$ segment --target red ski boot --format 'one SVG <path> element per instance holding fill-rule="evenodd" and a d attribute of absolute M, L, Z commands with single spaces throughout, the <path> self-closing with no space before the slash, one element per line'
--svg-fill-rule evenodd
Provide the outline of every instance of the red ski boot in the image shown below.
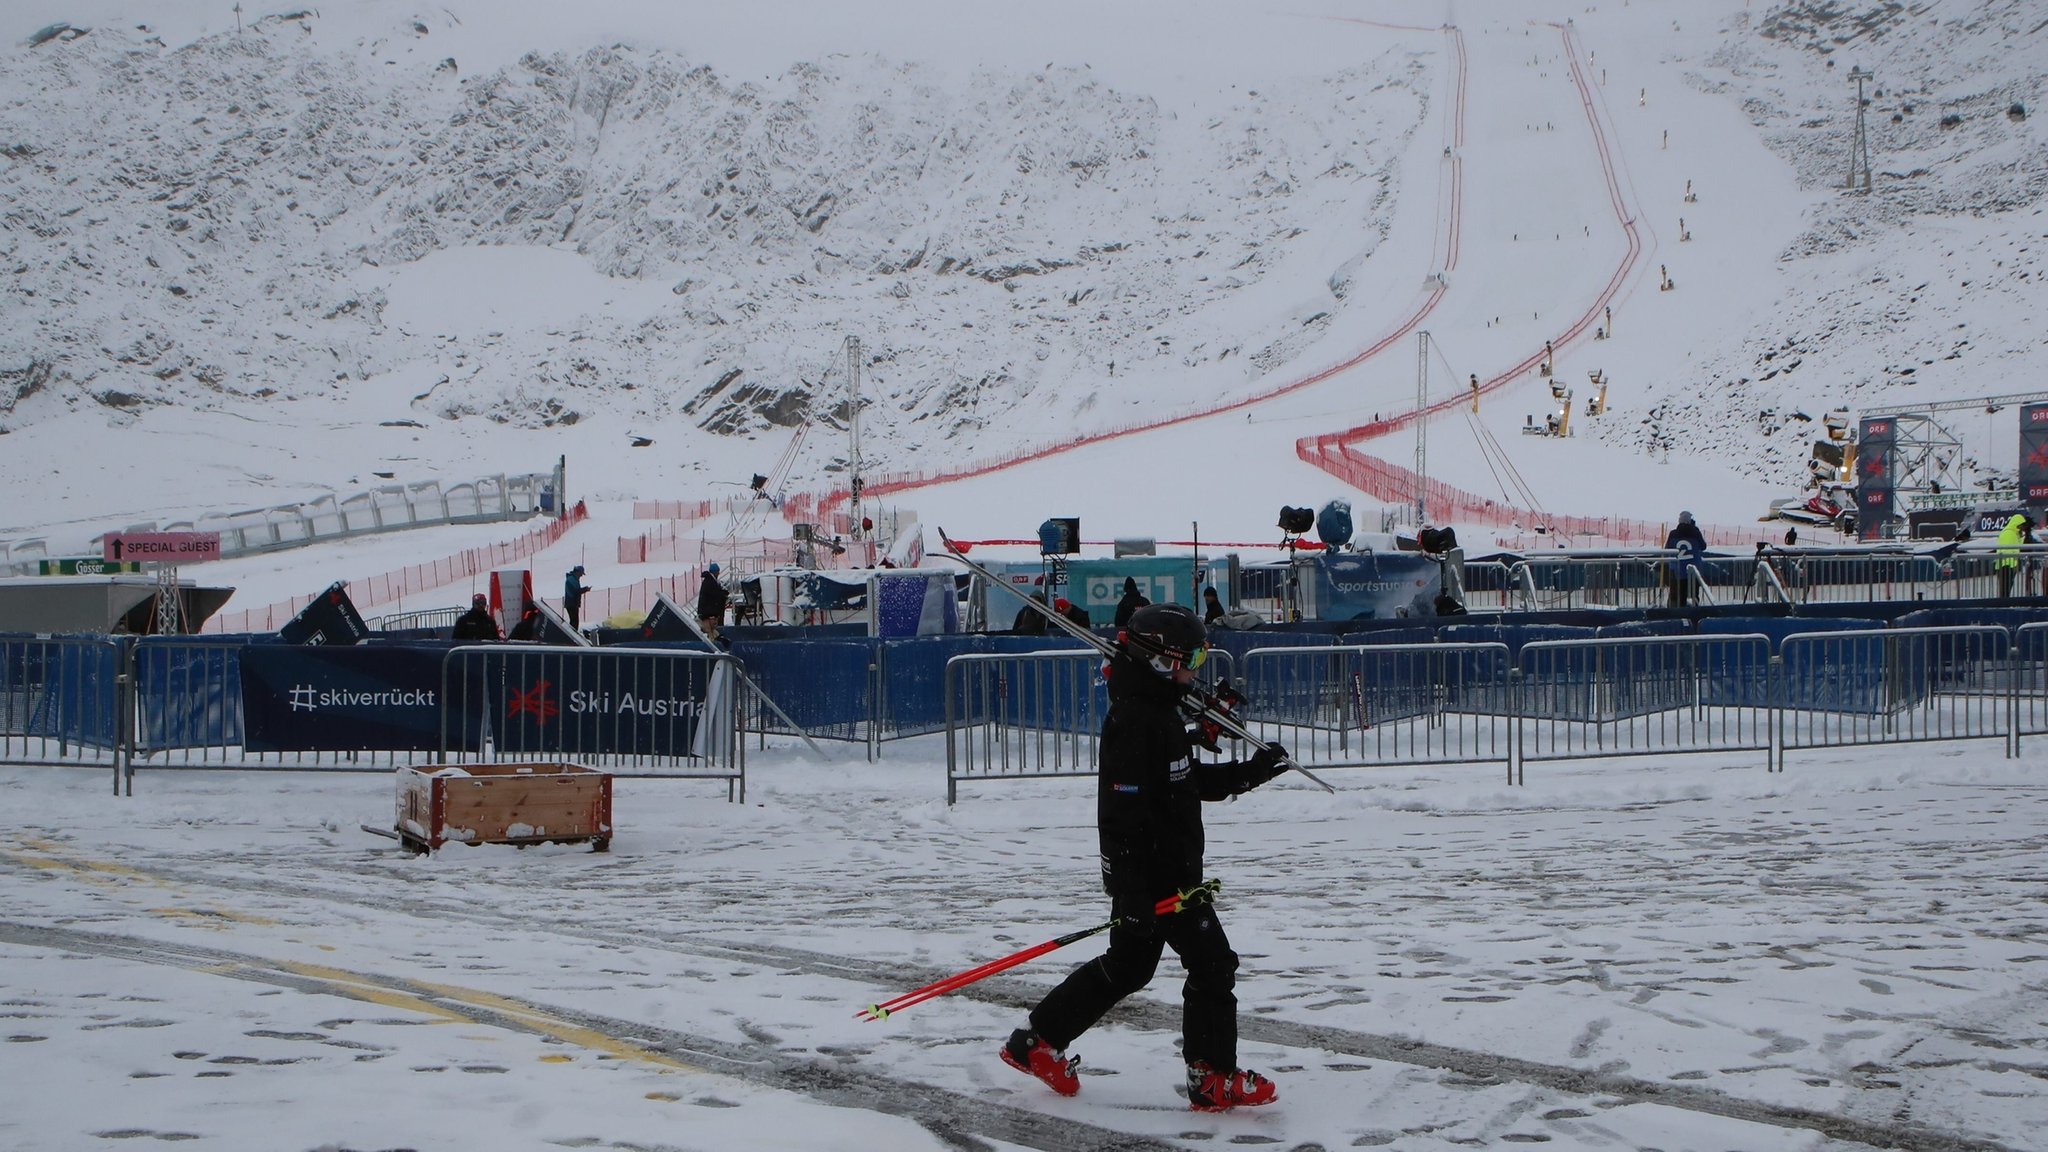
<path fill-rule="evenodd" d="M 1273 1082 L 1255 1072 L 1241 1069 L 1227 1072 L 1214 1071 L 1206 1064 L 1198 1062 L 1188 1065 L 1187 1093 L 1190 1109 L 1194 1111 L 1211 1112 L 1227 1111 L 1233 1108 L 1265 1105 L 1277 1100 L 1277 1088 Z"/>
<path fill-rule="evenodd" d="M 1080 1083 L 1077 1075 L 1078 1057 L 1068 1057 L 1061 1051 L 1052 1048 L 1029 1029 L 1019 1029 L 1014 1031 L 1000 1053 L 1006 1064 L 1038 1079 L 1060 1095 L 1071 1096 L 1078 1094 Z"/>

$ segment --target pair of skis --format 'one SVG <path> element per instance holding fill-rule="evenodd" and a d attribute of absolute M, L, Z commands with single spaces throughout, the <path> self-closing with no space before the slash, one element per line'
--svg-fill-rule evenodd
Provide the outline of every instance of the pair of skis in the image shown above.
<path fill-rule="evenodd" d="M 914 1005 L 959 989 L 1081 940 L 1111 929 L 1118 921 L 1111 920 L 1096 926 L 1057 937 L 1004 957 L 976 966 L 878 1004 L 870 1005 L 856 1013 L 857 1018 L 866 1021 L 880 1020 Z M 1221 882 L 1213 879 L 1163 898 L 1155 904 L 1154 915 L 1162 917 L 1176 913 L 1191 905 L 1212 903 Z"/>
<path fill-rule="evenodd" d="M 962 564 L 989 584 L 1005 588 L 1023 600 L 1026 605 L 1064 633 L 1089 645 L 1105 658 L 1113 659 L 1117 653 L 1115 645 L 1063 616 L 1048 604 L 1031 596 L 979 563 L 964 556 L 942 528 L 937 531 L 945 550 L 945 557 Z M 1198 705 L 1200 715 L 1258 750 L 1271 746 L 1252 734 L 1212 697 L 1198 688 L 1190 686 L 1187 694 Z M 1334 788 L 1289 757 L 1284 763 L 1287 768 L 1302 775 L 1325 791 L 1335 793 Z"/>

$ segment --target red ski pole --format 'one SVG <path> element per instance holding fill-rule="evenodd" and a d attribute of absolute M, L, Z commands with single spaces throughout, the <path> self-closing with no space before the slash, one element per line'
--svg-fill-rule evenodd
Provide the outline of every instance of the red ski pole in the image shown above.
<path fill-rule="evenodd" d="M 867 1006 L 855 1014 L 857 1018 L 870 1021 L 883 1019 L 899 1011 L 966 986 L 1112 928 L 1117 921 L 1111 921 L 1048 940 L 1006 956 L 978 965 L 880 1003 Z M 1163 898 L 1156 903 L 1154 911 L 1157 916 L 1169 915 L 1193 904 L 1212 902 L 1221 881 L 1209 880 L 1200 885 Z"/>

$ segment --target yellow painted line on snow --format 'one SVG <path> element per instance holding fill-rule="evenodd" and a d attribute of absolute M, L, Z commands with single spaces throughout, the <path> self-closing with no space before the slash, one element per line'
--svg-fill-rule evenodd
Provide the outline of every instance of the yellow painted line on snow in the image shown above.
<path fill-rule="evenodd" d="M 547 1014 L 529 1005 L 477 990 L 414 980 L 409 982 L 443 999 L 511 1017 L 529 1030 L 587 1049 L 666 1070 L 702 1071 L 663 1053 Z M 332 985 L 347 995 L 396 1010 L 410 1011 L 451 1022 L 490 1024 L 480 1013 L 465 1013 L 447 1003 L 414 994 L 375 977 L 326 966 L 278 960 L 274 969 Z M 122 864 L 74 857 L 52 842 L 32 839 L 21 842 L 29 851 L 0 850 L 0 857 L 40 870 L 68 872 L 101 883 L 113 883 L 116 879 L 137 880 L 161 887 L 178 887 L 174 883 Z M 229 920 L 259 925 L 275 925 L 275 920 L 217 909 L 160 908 L 150 910 L 160 915 Z M 238 963 L 206 967 L 199 970 L 222 975 L 260 974 L 261 968 Z"/>
<path fill-rule="evenodd" d="M 42 871 L 62 872 L 97 883 L 110 885 L 120 881 L 135 881 L 166 889 L 179 890 L 181 885 L 137 868 L 111 861 L 82 858 L 47 840 L 30 838 L 20 841 L 22 848 L 15 850 L 0 849 L 0 858 Z M 156 908 L 149 911 L 166 916 L 186 916 L 201 920 L 228 921 L 274 927 L 278 922 L 269 918 L 206 905 L 189 908 Z"/>
<path fill-rule="evenodd" d="M 510 1017 L 529 1030 L 587 1049 L 667 1070 L 692 1071 L 702 1070 L 655 1050 L 552 1016 L 530 1005 L 474 989 L 413 980 L 408 982 L 446 1000 Z M 359 997 L 390 1008 L 406 1008 L 453 1021 L 490 1024 L 481 1013 L 464 1013 L 440 999 L 426 999 L 366 975 L 320 965 L 283 961 L 276 964 L 280 970 L 328 983 Z"/>

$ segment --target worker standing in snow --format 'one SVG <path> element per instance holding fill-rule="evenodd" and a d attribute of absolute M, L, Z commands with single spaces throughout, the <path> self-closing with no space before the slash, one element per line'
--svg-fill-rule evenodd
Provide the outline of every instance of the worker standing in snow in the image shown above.
<path fill-rule="evenodd" d="M 2022 562 L 2020 551 L 2022 543 L 2032 543 L 2032 520 L 2023 510 L 2012 515 L 2002 527 L 1997 540 L 1997 558 L 1995 562 L 1999 599 L 2011 600 L 2015 577 L 2018 573 Z"/>
<path fill-rule="evenodd" d="M 1668 562 L 1668 574 L 1670 578 L 1669 607 L 1686 607 L 1691 601 L 1692 583 L 1706 546 L 1706 542 L 1690 511 L 1681 511 L 1677 524 L 1666 537 L 1665 548 L 1676 553 Z"/>

